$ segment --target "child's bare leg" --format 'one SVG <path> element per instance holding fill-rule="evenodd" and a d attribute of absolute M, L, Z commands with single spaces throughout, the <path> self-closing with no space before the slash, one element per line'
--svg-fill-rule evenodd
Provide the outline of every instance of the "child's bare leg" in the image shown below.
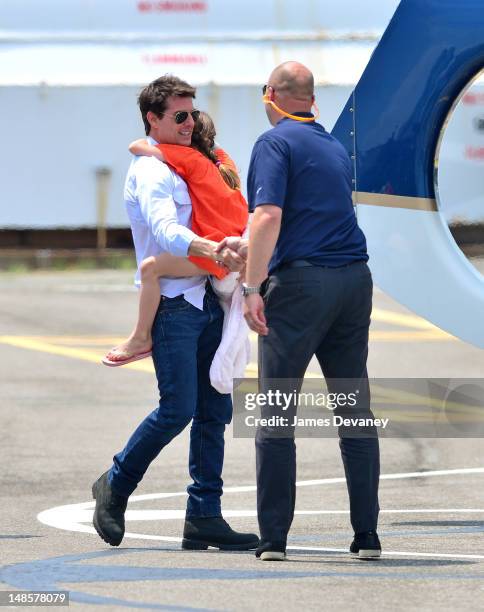
<path fill-rule="evenodd" d="M 150 257 L 143 261 L 140 267 L 141 284 L 138 321 L 135 328 L 130 337 L 143 346 L 147 346 L 151 349 L 151 331 L 160 300 L 159 277 L 186 277 L 209 274 L 185 258 L 177 257 L 168 254 L 164 254 L 157 257 Z"/>
<path fill-rule="evenodd" d="M 140 290 L 139 313 L 135 328 L 127 340 L 111 350 L 108 355 L 109 359 L 113 361 L 122 361 L 138 354 L 149 352 L 152 346 L 151 331 L 160 300 L 159 277 L 185 277 L 203 275 L 207 276 L 208 272 L 200 268 L 185 258 L 177 257 L 167 254 L 163 254 L 156 257 L 150 257 L 144 260 L 140 266 L 141 286 Z"/>

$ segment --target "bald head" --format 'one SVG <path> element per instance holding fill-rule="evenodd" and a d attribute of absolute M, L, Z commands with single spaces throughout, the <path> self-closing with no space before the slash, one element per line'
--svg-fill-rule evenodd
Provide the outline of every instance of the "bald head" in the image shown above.
<path fill-rule="evenodd" d="M 270 85 L 278 92 L 285 97 L 295 100 L 311 102 L 313 98 L 314 90 L 314 79 L 310 70 L 302 64 L 292 61 L 288 61 L 276 67 L 271 74 L 269 81 Z"/>

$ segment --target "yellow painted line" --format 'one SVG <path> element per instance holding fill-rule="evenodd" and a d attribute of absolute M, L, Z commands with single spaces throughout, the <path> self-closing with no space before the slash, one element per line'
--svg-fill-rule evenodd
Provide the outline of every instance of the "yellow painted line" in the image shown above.
<path fill-rule="evenodd" d="M 154 367 L 151 358 L 146 359 L 140 360 L 136 362 L 131 363 L 124 366 L 123 365 L 121 369 L 128 369 L 140 372 L 148 373 L 153 374 L 155 373 Z M 111 367 L 110 370 L 115 370 L 120 368 Z M 107 367 L 104 364 L 103 367 Z"/>
<path fill-rule="evenodd" d="M 101 357 L 96 353 L 82 349 L 69 347 L 59 346 L 31 337 L 9 336 L 1 336 L 0 339 L 1 343 L 16 347 L 52 354 L 90 361 L 99 363 Z"/>
<path fill-rule="evenodd" d="M 427 330 L 432 330 L 444 334 L 446 333 L 428 321 L 416 315 L 403 314 L 392 311 L 377 308 L 373 308 L 371 317 L 373 321 L 394 324 L 399 326 Z"/>
<path fill-rule="evenodd" d="M 412 332 L 392 330 L 376 330 L 370 329 L 370 337 L 372 341 L 412 341 L 416 340 L 427 341 L 433 341 L 438 340 L 443 341 L 456 340 L 455 337 L 442 330 L 428 321 L 416 315 L 402 314 L 393 311 L 377 308 L 373 308 L 371 318 L 373 322 L 379 322 L 398 326 L 411 329 Z M 251 331 L 249 338 L 255 343 L 258 335 Z"/>
<path fill-rule="evenodd" d="M 116 345 L 121 343 L 126 338 L 116 337 L 107 337 L 87 338 L 80 336 L 63 337 L 57 336 L 21 336 L 25 340 L 30 340 L 56 346 L 81 347 L 102 347 L 106 351 Z M 373 341 L 387 341 L 391 342 L 395 341 L 434 340 L 444 341 L 449 340 L 455 340 L 454 337 L 436 328 L 432 329 L 420 331 L 380 330 L 370 330 L 370 339 Z M 21 338 L 16 336 L 8 337 L 9 338 Z"/>
<path fill-rule="evenodd" d="M 433 398 L 428 395 L 423 395 L 409 391 L 381 386 L 373 384 L 371 387 L 372 393 L 372 405 L 378 405 L 385 404 L 389 406 L 394 405 L 413 406 L 419 409 L 418 416 L 422 415 L 425 408 L 441 411 L 444 407 L 443 399 Z M 478 415 L 484 418 L 484 414 L 480 406 L 469 405 L 465 403 L 445 400 L 445 413 L 450 416 L 455 414 L 465 418 L 465 414 L 473 416 Z M 393 414 L 393 409 L 389 411 Z"/>
<path fill-rule="evenodd" d="M 105 351 L 101 353 L 87 347 L 102 347 L 106 350 L 121 342 L 123 338 L 116 336 L 66 336 L 56 335 L 54 336 L 0 336 L 0 343 L 16 347 L 100 364 Z M 428 322 L 415 315 L 409 315 L 381 309 L 373 308 L 372 320 L 408 328 L 408 330 L 370 330 L 370 342 L 393 342 L 397 343 L 406 342 L 445 341 L 454 340 L 455 338 Z M 147 359 L 122 366 L 122 368 L 153 374 L 154 370 L 151 360 Z M 244 376 L 251 377 L 257 377 L 258 373 L 257 363 L 249 363 Z M 254 343 L 257 338 L 256 334 L 251 333 L 250 338 Z M 321 374 L 311 374 L 312 377 L 322 378 Z"/>
<path fill-rule="evenodd" d="M 8 336 L 0 336 L 0 343 L 20 348 L 82 360 L 102 365 L 101 360 L 104 354 L 84 349 L 56 345 L 34 337 Z M 122 366 L 122 368 L 110 368 L 113 369 L 128 369 L 148 373 L 154 373 L 154 368 L 151 359 L 145 359 Z M 257 376 L 257 363 L 250 363 L 247 368 L 246 373 L 247 377 Z"/>
<path fill-rule="evenodd" d="M 6 344 L 12 346 L 45 353 L 82 360 L 102 365 L 101 360 L 104 354 L 93 351 L 75 347 L 61 346 L 32 337 L 8 336 L 0 336 L 0 343 Z M 151 363 L 135 362 L 122 367 L 125 368 L 134 369 L 140 371 L 151 372 L 155 371 Z"/>
<path fill-rule="evenodd" d="M 249 363 L 246 368 L 245 372 L 245 376 L 249 378 L 256 377 L 258 377 L 258 367 L 257 363 Z"/>
<path fill-rule="evenodd" d="M 86 346 L 101 346 L 112 347 L 124 341 L 128 337 L 115 336 L 117 337 L 101 336 L 94 337 L 74 336 L 32 336 L 31 338 L 51 344 L 73 346 L 73 345 Z"/>
<path fill-rule="evenodd" d="M 420 419 L 429 417 L 425 409 L 433 407 L 442 408 L 442 402 L 401 390 L 377 387 L 373 400 L 377 411 L 383 411 L 376 406 L 383 403 L 388 405 L 396 404 L 421 407 L 419 413 L 405 413 L 401 411 L 391 411 L 387 414 L 392 418 L 398 417 L 402 420 Z M 93 351 L 77 348 L 56 345 L 34 337 L 6 336 L 0 336 L 0 343 L 20 348 L 91 362 L 101 366 L 102 354 Z M 462 404 L 450 403 L 446 406 L 448 411 L 455 409 L 461 420 L 468 418 L 475 418 L 476 413 L 480 414 L 480 409 Z M 128 369 L 146 373 L 154 374 L 154 368 L 151 359 L 147 359 L 125 365 L 120 369 Z M 256 378 L 258 374 L 258 364 L 251 361 L 246 368 L 245 377 L 250 378 Z M 309 373 L 308 378 L 323 379 L 322 374 Z M 442 418 L 432 414 L 432 418 Z"/>
<path fill-rule="evenodd" d="M 440 342 L 445 341 L 453 341 L 457 338 L 440 330 L 418 331 L 397 331 L 375 330 L 370 332 L 370 342 L 419 342 L 436 341 Z"/>

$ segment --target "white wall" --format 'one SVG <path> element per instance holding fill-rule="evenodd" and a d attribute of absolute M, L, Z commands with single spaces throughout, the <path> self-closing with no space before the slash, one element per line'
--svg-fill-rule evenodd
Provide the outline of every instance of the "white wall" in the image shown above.
<path fill-rule="evenodd" d="M 108 216 L 108 227 L 127 227 L 122 195 L 124 179 L 130 157 L 126 147 L 130 141 L 144 135 L 143 126 L 136 102 L 138 87 L 42 87 L 0 87 L 0 131 L 3 145 L 0 154 L 0 179 L 2 186 L 2 198 L 0 204 L 0 228 L 57 228 L 94 227 L 96 222 L 96 192 L 95 169 L 101 165 L 112 169 Z M 195 105 L 213 116 L 218 132 L 217 139 L 233 157 L 241 172 L 244 185 L 252 146 L 258 135 L 270 127 L 266 119 L 259 87 L 223 87 L 199 87 Z M 321 122 L 330 131 L 351 92 L 352 87 L 323 87 L 317 89 L 317 99 L 321 114 Z"/>
<path fill-rule="evenodd" d="M 285 59 L 300 59 L 312 68 L 318 83 L 339 83 L 316 90 L 323 125 L 331 129 L 365 65 L 378 34 L 384 30 L 400 0 L 304 0 L 120 0 L 0 0 L 0 110 L 0 131 L 3 145 L 0 154 L 0 179 L 3 185 L 0 206 L 0 228 L 17 227 L 27 228 L 94 227 L 96 220 L 96 168 L 100 166 L 112 168 L 108 218 L 109 227 L 127 226 L 122 198 L 124 178 L 129 162 L 127 143 L 144 133 L 136 102 L 139 85 L 170 71 L 200 86 L 196 105 L 212 114 L 219 132 L 218 139 L 238 164 L 244 185 L 251 149 L 255 138 L 268 127 L 259 89 L 273 66 Z M 188 53 L 194 44 L 209 49 L 202 65 L 171 65 L 162 57 L 171 45 L 179 45 Z M 362 43 L 344 35 L 349 32 L 363 36 Z M 148 58 L 148 65 L 140 65 L 140 48 Z M 343 40 L 320 43 L 319 39 L 341 36 Z"/>
<path fill-rule="evenodd" d="M 207 32 L 261 31 L 268 30 L 300 30 L 318 32 L 330 30 L 384 30 L 400 0 L 305 0 L 298 2 L 291 0 L 68 0 L 3 0 L 0 4 L 0 21 L 2 30 L 25 32 L 87 31 L 144 32 L 176 34 L 180 32 L 190 32 L 196 35 L 202 35 Z"/>

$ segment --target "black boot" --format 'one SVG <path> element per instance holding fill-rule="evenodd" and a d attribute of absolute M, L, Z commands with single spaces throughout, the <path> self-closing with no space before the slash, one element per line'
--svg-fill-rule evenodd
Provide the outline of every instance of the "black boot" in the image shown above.
<path fill-rule="evenodd" d="M 185 521 L 182 544 L 182 548 L 186 550 L 206 550 L 209 546 L 217 548 L 221 550 L 251 550 L 257 548 L 259 541 L 257 534 L 235 532 L 222 517 L 209 517 L 207 518 L 187 518 Z"/>
<path fill-rule="evenodd" d="M 361 559 L 378 559 L 381 555 L 381 545 L 376 531 L 369 531 L 367 532 L 355 534 L 354 539 L 350 547 L 351 556 L 360 558 Z"/>
<path fill-rule="evenodd" d="M 255 553 L 256 558 L 265 561 L 282 561 L 286 559 L 286 541 L 269 541 L 261 540 L 260 544 Z"/>
<path fill-rule="evenodd" d="M 122 496 L 114 492 L 108 481 L 108 472 L 106 472 L 92 485 L 92 494 L 96 502 L 93 518 L 93 524 L 100 537 L 107 543 L 113 546 L 118 546 L 121 542 L 123 538 L 125 530 L 125 524 L 124 515 L 127 507 L 128 497 Z"/>

